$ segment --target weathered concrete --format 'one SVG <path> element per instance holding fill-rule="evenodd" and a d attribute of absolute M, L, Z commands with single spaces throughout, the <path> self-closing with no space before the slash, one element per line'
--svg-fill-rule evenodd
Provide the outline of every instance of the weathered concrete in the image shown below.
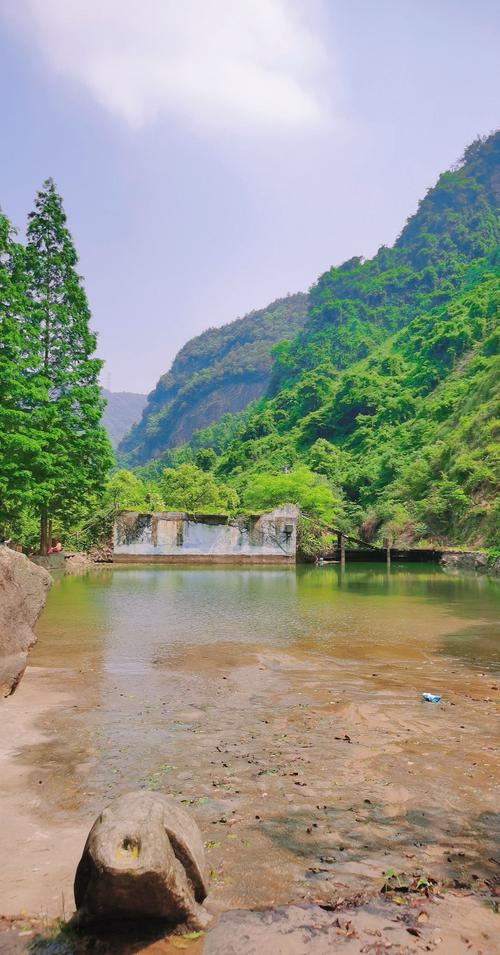
<path fill-rule="evenodd" d="M 47 593 L 53 580 L 46 570 L 33 564 L 27 557 L 4 546 L 0 546 L 0 696 L 9 696 L 15 689 L 25 670 L 29 650 L 37 640 L 32 628 L 45 604 Z"/>
<path fill-rule="evenodd" d="M 137 918 L 163 918 L 174 924 L 187 923 L 194 929 L 207 925 L 208 915 L 200 906 L 207 894 L 204 870 L 204 851 L 199 829 L 189 813 L 172 798 L 162 793 L 141 790 L 123 795 L 106 808 L 96 821 L 89 835 L 76 873 L 74 889 L 76 906 L 81 917 L 102 918 L 132 917 Z"/>
<path fill-rule="evenodd" d="M 230 519 L 219 515 L 191 515 L 181 512 L 169 512 L 146 514 L 125 511 L 116 518 L 114 530 L 114 561 L 139 560 L 214 562 L 294 562 L 296 558 L 298 509 L 291 504 L 260 516 Z"/>

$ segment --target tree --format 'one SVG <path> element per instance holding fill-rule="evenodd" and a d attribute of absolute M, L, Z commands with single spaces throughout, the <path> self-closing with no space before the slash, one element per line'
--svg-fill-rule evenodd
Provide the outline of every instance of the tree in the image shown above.
<path fill-rule="evenodd" d="M 164 502 L 166 507 L 173 510 L 184 510 L 192 512 L 204 510 L 214 513 L 235 511 L 239 503 L 238 494 L 234 489 L 216 480 L 212 472 L 205 472 L 192 464 L 184 464 L 176 468 L 165 468 L 160 486 Z"/>
<path fill-rule="evenodd" d="M 68 229 L 61 199 L 52 180 L 48 179 L 37 194 L 34 212 L 30 214 L 27 232 L 28 241 L 26 257 L 30 309 L 23 322 L 29 357 L 28 381 L 37 394 L 33 407 L 32 430 L 40 445 L 40 452 L 32 459 L 33 483 L 32 498 L 40 519 L 40 553 L 46 553 L 51 519 L 55 516 L 64 527 L 84 513 L 91 499 L 102 492 L 112 460 L 110 443 L 100 422 L 104 404 L 100 396 L 98 378 L 103 363 L 95 357 L 96 337 L 89 327 L 90 311 L 81 278 L 76 271 L 77 255 Z"/>
<path fill-rule="evenodd" d="M 160 511 L 163 505 L 158 485 L 151 482 L 145 481 L 132 472 L 125 469 L 120 469 L 114 474 L 109 483 L 107 493 L 112 503 L 121 509 L 141 512 Z"/>
<path fill-rule="evenodd" d="M 13 230 L 7 217 L 0 210 L 0 520 L 7 526 L 19 510 L 30 491 L 31 483 L 30 461 L 35 450 L 30 435 L 30 388 L 25 376 L 25 359 L 23 348 L 21 317 L 27 310 L 27 302 L 24 289 L 24 249 L 13 240 Z"/>
<path fill-rule="evenodd" d="M 341 511 L 341 502 L 339 497 L 335 495 L 328 482 L 324 477 L 316 475 L 304 465 L 299 465 L 288 473 L 273 474 L 269 473 L 252 474 L 243 492 L 244 507 L 261 511 L 287 504 L 295 504 L 310 518 L 316 518 L 327 524 L 331 524 Z"/>
<path fill-rule="evenodd" d="M 213 470 L 217 462 L 217 456 L 215 452 L 212 448 L 201 448 L 196 452 L 195 459 L 195 465 L 205 472 Z"/>

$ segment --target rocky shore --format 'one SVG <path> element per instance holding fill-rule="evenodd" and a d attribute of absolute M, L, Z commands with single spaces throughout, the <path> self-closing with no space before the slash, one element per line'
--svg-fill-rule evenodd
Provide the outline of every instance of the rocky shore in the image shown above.
<path fill-rule="evenodd" d="M 5 546 L 0 546 L 0 696 L 7 697 L 14 692 L 25 670 L 29 651 L 36 641 L 33 628 L 45 604 L 47 594 L 52 582 L 50 575 L 45 569 L 37 566 L 25 556 Z"/>
<path fill-rule="evenodd" d="M 449 551 L 441 557 L 440 564 L 444 569 L 462 571 L 471 571 L 490 574 L 490 575 L 500 577 L 500 558 L 490 562 L 486 553 L 478 551 L 465 552 L 459 551 Z"/>

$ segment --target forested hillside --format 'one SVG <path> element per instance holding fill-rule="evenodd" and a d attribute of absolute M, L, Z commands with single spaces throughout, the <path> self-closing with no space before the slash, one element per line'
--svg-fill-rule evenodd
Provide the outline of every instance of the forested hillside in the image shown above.
<path fill-rule="evenodd" d="M 277 300 L 264 309 L 255 311 L 220 328 L 212 328 L 192 339 L 179 351 L 169 372 L 162 377 L 149 397 L 142 419 L 122 441 L 119 449 L 122 460 L 132 465 L 142 463 L 168 449 L 189 440 L 194 431 L 207 426 L 220 419 L 222 415 L 239 411 L 264 394 L 269 383 L 272 364 L 271 349 L 277 342 L 294 338 L 304 323 L 307 311 L 307 294 L 297 294 Z"/>
<path fill-rule="evenodd" d="M 102 422 L 109 436 L 112 446 L 116 448 L 124 436 L 134 424 L 140 420 L 147 399 L 145 395 L 129 392 L 112 392 L 103 388 L 100 393 L 106 403 L 103 414 Z"/>
<path fill-rule="evenodd" d="M 236 491 L 241 508 L 257 509 L 293 500 L 311 515 L 376 541 L 386 536 L 397 542 L 433 541 L 496 546 L 499 538 L 498 490 L 500 486 L 498 428 L 500 364 L 499 355 L 499 254 L 500 133 L 472 144 L 456 167 L 442 175 L 425 197 L 392 248 L 381 248 L 373 260 L 354 259 L 322 275 L 310 292 L 309 319 L 293 341 L 278 346 L 267 396 L 237 418 L 228 417 L 197 434 L 167 462 L 187 469 L 190 459 L 210 470 L 216 483 Z"/>
<path fill-rule="evenodd" d="M 472 144 L 459 167 L 441 176 L 435 188 L 427 194 L 392 249 L 381 249 L 372 261 L 353 260 L 323 275 L 311 292 L 310 322 L 289 347 L 282 347 L 273 373 L 272 396 L 259 408 L 217 464 L 220 474 L 235 481 L 244 497 L 244 484 L 253 480 L 250 472 L 277 471 L 303 461 L 316 473 L 325 475 L 340 492 L 339 520 L 371 537 L 388 535 L 409 540 L 422 538 L 494 542 L 498 534 L 499 447 L 498 442 L 499 381 L 498 332 L 499 225 L 498 221 L 500 134 Z"/>

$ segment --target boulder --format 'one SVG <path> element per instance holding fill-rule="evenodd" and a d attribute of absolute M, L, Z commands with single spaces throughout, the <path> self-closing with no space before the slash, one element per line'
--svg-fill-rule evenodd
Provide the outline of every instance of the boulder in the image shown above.
<path fill-rule="evenodd" d="M 33 628 L 45 604 L 47 594 L 52 582 L 50 574 L 44 569 L 37 566 L 23 554 L 16 552 L 5 546 L 0 546 L 0 695 L 8 696 L 15 690 L 26 668 L 28 652 L 36 641 Z"/>
<path fill-rule="evenodd" d="M 474 551 L 476 552 L 445 552 L 441 558 L 440 563 L 445 569 L 464 570 L 480 572 L 486 572 L 490 569 L 486 553 Z"/>
<path fill-rule="evenodd" d="M 207 892 L 204 870 L 204 849 L 199 829 L 189 813 L 172 798 L 161 793 L 141 790 L 122 795 L 103 811 L 90 831 L 76 874 L 74 887 L 76 907 L 80 918 L 100 919 L 129 918 L 161 918 L 174 925 L 185 923 L 192 929 L 204 928 L 210 918 L 201 906 Z"/>
<path fill-rule="evenodd" d="M 66 574 L 81 574 L 86 572 L 93 567 L 93 561 L 87 553 L 79 552 L 74 553 L 69 553 L 65 555 L 64 570 Z"/>

